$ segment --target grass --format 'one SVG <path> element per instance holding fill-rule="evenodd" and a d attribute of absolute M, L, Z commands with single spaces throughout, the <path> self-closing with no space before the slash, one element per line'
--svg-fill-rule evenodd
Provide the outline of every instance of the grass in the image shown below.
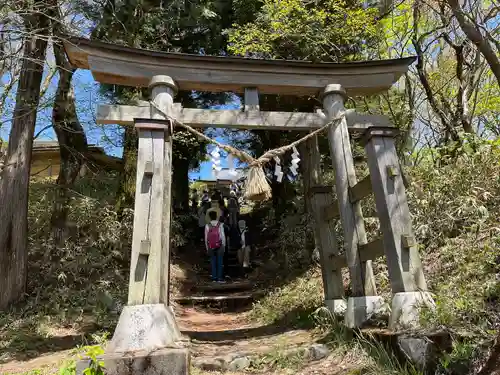
<path fill-rule="evenodd" d="M 106 191 L 100 179 L 93 188 L 92 181 L 83 181 L 73 195 L 69 220 L 73 223 L 71 237 L 61 248 L 52 241 L 49 229 L 53 188 L 53 182 L 42 181 L 30 184 L 29 224 L 29 254 L 27 296 L 25 300 L 0 313 L 0 363 L 13 359 L 29 359 L 46 352 L 69 349 L 82 345 L 97 343 L 112 331 L 126 296 L 124 287 L 128 282 L 128 262 L 132 215 L 126 213 L 123 220 L 119 221 L 111 205 L 106 204 Z M 115 194 L 109 186 L 108 195 Z"/>
<path fill-rule="evenodd" d="M 278 322 L 285 324 L 292 323 L 300 326 L 309 324 L 311 313 L 317 309 L 323 303 L 323 297 L 321 275 L 319 269 L 314 268 L 301 277 L 296 278 L 284 286 L 273 290 L 261 300 L 254 304 L 250 314 L 250 318 L 262 324 L 268 324 Z"/>

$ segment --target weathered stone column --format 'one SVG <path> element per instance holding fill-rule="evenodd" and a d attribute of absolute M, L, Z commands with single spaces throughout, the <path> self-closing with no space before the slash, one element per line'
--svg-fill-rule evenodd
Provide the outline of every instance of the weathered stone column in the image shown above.
<path fill-rule="evenodd" d="M 349 297 L 345 319 L 346 326 L 355 327 L 362 325 L 369 317 L 373 311 L 379 309 L 384 303 L 382 297 L 377 296 L 375 283 L 371 261 L 362 262 L 359 253 L 359 246 L 367 243 L 364 222 L 360 202 L 351 202 L 349 195 L 349 189 L 356 185 L 357 181 L 346 120 L 344 117 L 338 125 L 329 128 L 328 133 L 332 163 L 334 168 L 336 190 L 341 222 L 343 228 L 346 257 L 350 274 L 353 297 Z M 338 117 L 345 111 L 344 104 L 346 96 L 345 90 L 339 85 L 330 83 L 323 92 L 323 104 L 327 120 Z"/>
<path fill-rule="evenodd" d="M 397 130 L 385 127 L 371 127 L 365 132 L 364 141 L 378 216 L 380 221 L 380 227 L 383 234 L 383 241 L 393 295 L 390 327 L 392 328 L 418 325 L 419 315 L 419 307 L 423 304 L 433 308 L 434 303 L 427 288 L 416 241 L 413 234 L 409 209 L 403 180 L 394 140 Z"/>
<path fill-rule="evenodd" d="M 184 341 L 177 326 L 173 310 L 168 306 L 171 202 L 172 144 L 172 126 L 162 113 L 153 107 L 152 112 L 152 119 L 135 119 L 135 126 L 139 134 L 136 189 L 128 304 L 122 311 L 116 329 L 103 357 L 107 375 L 171 374 L 189 374 L 189 351 L 183 347 Z M 170 77 L 156 76 L 151 80 L 152 99 L 161 110 L 167 114 L 171 112 L 176 85 Z"/>

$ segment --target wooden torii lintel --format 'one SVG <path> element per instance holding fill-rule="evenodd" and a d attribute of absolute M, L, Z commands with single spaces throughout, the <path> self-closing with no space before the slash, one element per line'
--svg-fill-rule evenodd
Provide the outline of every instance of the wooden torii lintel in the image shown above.
<path fill-rule="evenodd" d="M 254 129 L 308 131 L 321 127 L 326 123 L 326 116 L 320 111 L 313 113 L 298 112 L 256 111 L 191 109 L 182 108 L 178 102 L 174 106 L 172 115 L 179 121 L 187 125 L 204 128 L 211 127 L 242 129 Z M 133 125 L 135 118 L 151 118 L 151 106 L 145 102 L 137 106 L 115 105 L 99 105 L 97 109 L 97 123 L 106 124 Z M 393 127 L 388 118 L 382 115 L 360 114 L 352 110 L 346 110 L 347 125 L 350 132 L 363 132 L 370 127 Z"/>

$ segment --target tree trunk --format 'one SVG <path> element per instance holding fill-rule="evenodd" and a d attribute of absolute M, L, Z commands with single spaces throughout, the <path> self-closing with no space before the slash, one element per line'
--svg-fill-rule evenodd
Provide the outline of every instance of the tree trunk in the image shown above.
<path fill-rule="evenodd" d="M 49 32 L 50 21 L 44 14 L 42 6 L 46 7 L 46 3 L 35 1 L 34 9 L 25 19 L 25 29 L 26 33 L 23 42 L 24 46 L 22 68 L 17 89 L 16 100 L 5 165 L 0 181 L 0 310 L 4 309 L 11 303 L 21 298 L 25 292 L 27 271 L 28 235 L 27 231 L 28 195 L 33 139 L 36 121 L 37 110 L 40 98 L 40 87 L 42 79 L 47 45 L 47 36 Z"/>
<path fill-rule="evenodd" d="M 470 41 L 472 41 L 477 47 L 487 62 L 500 85 L 500 60 L 498 56 L 495 52 L 490 43 L 482 34 L 479 28 L 469 20 L 457 0 L 447 0 L 447 2 L 450 7 L 462 30 Z"/>
<path fill-rule="evenodd" d="M 120 176 L 120 180 L 117 193 L 116 207 L 116 211 L 119 216 L 121 216 L 125 208 L 133 208 L 135 197 L 136 170 L 138 146 L 138 138 L 136 130 L 133 126 L 125 126 L 123 146 L 123 169 Z"/>
<path fill-rule="evenodd" d="M 189 166 L 190 164 L 189 160 L 182 158 L 173 158 L 173 200 L 174 204 L 173 207 L 174 211 L 178 214 L 187 213 L 189 210 Z"/>
<path fill-rule="evenodd" d="M 64 242 L 66 236 L 68 209 L 70 197 L 68 193 L 68 188 L 71 187 L 78 176 L 84 160 L 84 156 L 87 150 L 87 141 L 84 130 L 78 119 L 76 111 L 74 92 L 71 82 L 75 69 L 73 69 L 67 60 L 63 49 L 61 45 L 54 43 L 54 53 L 59 75 L 58 87 L 55 98 L 52 115 L 54 129 L 57 136 L 60 149 L 61 164 L 57 183 L 56 194 L 51 221 L 55 240 L 59 244 Z"/>

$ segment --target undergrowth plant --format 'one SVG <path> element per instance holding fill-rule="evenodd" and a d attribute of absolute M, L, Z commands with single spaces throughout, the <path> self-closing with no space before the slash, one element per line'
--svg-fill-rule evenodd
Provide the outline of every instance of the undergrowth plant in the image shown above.
<path fill-rule="evenodd" d="M 414 227 L 419 241 L 422 245 L 422 254 L 429 287 L 436 295 L 436 310 L 424 312 L 424 321 L 430 326 L 447 328 L 480 336 L 490 335 L 499 321 L 500 275 L 500 259 L 497 251 L 500 246 L 500 230 L 497 225 L 500 212 L 500 141 L 480 141 L 471 137 L 464 147 L 460 156 L 438 167 L 435 162 L 427 162 L 412 170 L 414 183 L 409 191 L 411 210 L 414 216 Z"/>
<path fill-rule="evenodd" d="M 98 357 L 104 353 L 104 349 L 99 345 L 94 345 L 81 348 L 84 354 L 79 356 L 80 360 L 82 357 L 89 360 L 89 366 L 83 370 L 83 375 L 104 375 L 104 362 Z M 58 375 L 76 375 L 76 361 L 73 359 L 67 361 L 61 366 L 59 370 Z"/>
<path fill-rule="evenodd" d="M 280 322 L 284 324 L 311 325 L 310 315 L 314 311 L 321 305 L 323 300 L 322 283 L 319 270 L 314 268 L 302 276 L 297 278 L 284 286 L 273 290 L 262 299 L 255 303 L 250 313 L 250 318 L 264 324 L 268 324 Z"/>
<path fill-rule="evenodd" d="M 419 156 L 420 164 L 406 169 L 410 183 L 407 191 L 414 231 L 418 241 L 427 282 L 436 302 L 436 309 L 422 311 L 421 321 L 428 330 L 445 329 L 453 333 L 455 337 L 465 336 L 470 337 L 470 341 L 455 340 L 452 352 L 442 358 L 441 369 L 445 375 L 465 362 L 470 365 L 479 352 L 478 348 L 489 342 L 496 333 L 500 322 L 500 231 L 498 223 L 500 215 L 500 139 L 492 141 L 481 140 L 474 137 L 464 137 L 460 146 L 455 145 L 451 159 L 449 150 L 419 150 L 428 153 L 428 157 Z M 323 304 L 321 275 L 320 269 L 313 269 L 284 285 L 271 291 L 269 295 L 255 304 L 251 313 L 251 318 L 266 323 L 281 321 L 286 318 L 304 323 L 308 320 L 316 325 L 318 317 L 309 313 Z M 379 294 L 390 297 L 391 293 L 385 260 L 381 258 L 374 266 Z M 288 237 L 291 245 L 305 243 L 298 232 L 291 233 L 292 229 L 283 236 L 283 245 Z M 368 237 L 375 237 L 380 229 L 371 222 L 366 225 Z M 301 250 L 294 247 L 292 251 L 298 254 Z M 404 369 L 411 374 L 413 369 Z"/>
<path fill-rule="evenodd" d="M 133 226 L 133 209 L 124 209 L 119 218 L 115 211 L 114 198 L 116 193 L 115 180 L 112 176 L 80 178 L 71 191 L 71 199 L 69 203 L 68 237 L 64 244 L 59 245 L 54 242 L 50 225 L 55 184 L 53 180 L 32 181 L 30 185 L 29 216 L 29 244 L 27 294 L 25 300 L 0 313 L 0 360 L 6 360 L 17 353 L 41 350 L 53 335 L 65 335 L 82 337 L 76 344 L 104 343 L 108 334 L 113 330 L 122 308 L 126 302 Z M 185 244 L 184 231 L 181 224 L 174 220 L 172 242 L 174 247 Z"/>

